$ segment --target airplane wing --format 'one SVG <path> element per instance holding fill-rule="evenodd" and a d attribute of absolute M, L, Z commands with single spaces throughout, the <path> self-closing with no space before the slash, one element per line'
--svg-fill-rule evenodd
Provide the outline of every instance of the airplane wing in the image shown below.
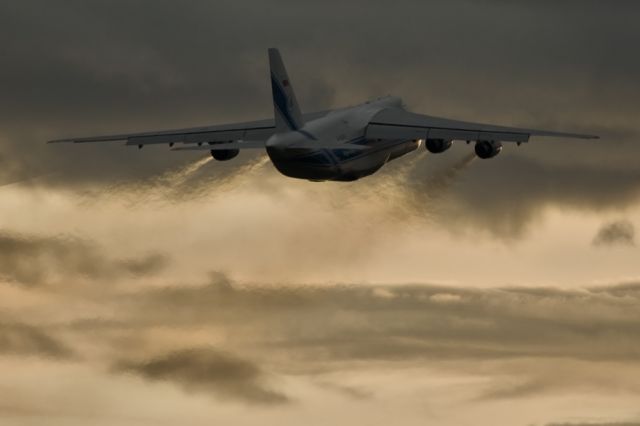
<path fill-rule="evenodd" d="M 172 148 L 172 151 L 216 151 L 234 149 L 252 149 L 265 148 L 265 141 L 237 141 L 215 144 L 211 144 L 191 146 L 184 146 Z M 284 146 L 283 148 L 294 149 L 336 149 L 359 150 L 365 150 L 370 148 L 366 145 L 362 145 L 349 143 L 343 143 L 331 141 L 322 141 L 311 140 L 307 141 L 303 141 L 293 144 Z"/>
<path fill-rule="evenodd" d="M 370 139 L 435 139 L 476 141 L 481 140 L 523 143 L 528 142 L 531 136 L 589 139 L 598 139 L 598 136 L 509 127 L 460 121 L 417 114 L 400 109 L 386 109 L 381 111 L 372 118 L 366 131 L 366 137 Z"/>
<path fill-rule="evenodd" d="M 199 144 L 212 142 L 251 141 L 252 143 L 239 144 L 238 148 L 257 148 L 255 141 L 263 143 L 258 147 L 264 147 L 264 142 L 275 133 L 274 118 L 256 121 L 182 129 L 138 133 L 120 134 L 90 137 L 75 137 L 50 141 L 47 143 L 92 143 L 125 141 L 127 145 L 141 146 L 151 144 L 172 144 L 176 143 L 193 144 Z M 322 111 L 304 115 L 305 120 L 312 120 L 322 117 L 331 111 Z"/>

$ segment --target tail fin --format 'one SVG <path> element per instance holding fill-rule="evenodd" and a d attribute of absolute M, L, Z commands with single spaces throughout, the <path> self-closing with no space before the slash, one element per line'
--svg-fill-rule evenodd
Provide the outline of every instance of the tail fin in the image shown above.
<path fill-rule="evenodd" d="M 294 91 L 278 49 L 270 48 L 269 53 L 270 69 L 276 128 L 277 133 L 281 133 L 301 129 L 304 125 L 302 114 L 296 99 Z"/>

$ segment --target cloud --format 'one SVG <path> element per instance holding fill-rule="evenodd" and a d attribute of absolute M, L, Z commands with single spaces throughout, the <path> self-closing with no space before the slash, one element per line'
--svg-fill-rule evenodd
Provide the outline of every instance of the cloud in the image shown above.
<path fill-rule="evenodd" d="M 74 355 L 72 350 L 63 343 L 46 332 L 37 327 L 29 325 L 17 323 L 8 323 L 0 322 L 0 355 L 25 356 L 38 356 L 55 359 L 68 359 Z"/>
<path fill-rule="evenodd" d="M 272 115 L 265 48 L 278 45 L 283 50 L 305 111 L 348 105 L 389 92 L 402 95 L 415 111 L 481 121 L 602 133 L 603 140 L 598 143 L 536 140 L 519 150 L 509 145 L 502 156 L 487 162 L 474 161 L 445 191 L 432 190 L 439 206 L 435 215 L 444 226 L 488 229 L 501 237 L 520 237 L 549 204 L 594 211 L 624 207 L 637 203 L 640 180 L 634 159 L 640 154 L 636 107 L 640 94 L 635 81 L 640 62 L 634 55 L 621 54 L 639 43 L 640 32 L 631 18 L 639 5 L 627 2 L 624 8 L 612 8 L 598 1 L 529 4 L 525 2 L 430 2 L 407 1 L 411 6 L 392 10 L 356 0 L 337 17 L 322 6 L 281 0 L 271 7 L 256 1 L 214 4 L 199 0 L 179 7 L 165 1 L 111 4 L 71 2 L 56 6 L 37 0 L 29 3 L 0 5 L 0 27 L 5 63 L 0 72 L 3 96 L 0 102 L 1 182 L 16 182 L 35 176 L 50 176 L 32 185 L 90 189 L 99 192 L 126 183 L 148 182 L 176 167 L 185 167 L 199 157 L 169 152 L 164 148 L 126 149 L 121 146 L 44 146 L 44 140 L 76 133 L 91 134 L 179 127 L 268 117 Z M 226 175 L 251 163 L 253 156 L 243 154 L 236 162 L 206 164 L 201 172 L 208 176 Z M 408 176 L 400 187 L 412 198 L 424 188 Z M 452 152 L 420 164 L 428 170 L 438 169 L 438 162 L 449 163 Z M 288 12 L 266 24 L 263 14 L 277 7 Z M 580 19 L 570 22 L 561 18 L 577 8 L 581 10 Z M 175 25 L 185 29 L 178 34 L 164 30 Z M 429 15 L 433 18 L 428 26 L 417 17 Z M 68 23 L 62 28 L 53 24 L 54 17 Z M 27 28 L 28 36 L 15 38 Z"/>
<path fill-rule="evenodd" d="M 635 246 L 635 228 L 632 222 L 626 220 L 622 220 L 609 223 L 602 226 L 594 238 L 593 243 L 596 246 L 613 246 L 617 245 L 628 246 Z"/>
<path fill-rule="evenodd" d="M 118 303 L 122 306 L 129 306 L 130 321 L 149 321 L 160 324 L 188 325 L 192 323 L 216 325 L 222 321 L 229 327 L 251 324 L 248 339 L 267 330 L 281 334 L 283 344 L 310 354 L 323 354 L 335 359 L 406 360 L 435 357 L 499 359 L 533 356 L 571 358 L 584 360 L 621 361 L 634 359 L 640 346 L 627 343 L 621 346 L 616 343 L 621 339 L 628 342 L 640 327 L 640 317 L 636 312 L 640 299 L 640 286 L 633 284 L 603 289 L 573 290 L 520 288 L 476 289 L 422 285 L 402 285 L 369 287 L 356 285 L 283 287 L 261 286 L 256 288 L 237 285 L 223 276 L 218 276 L 212 284 L 198 287 L 170 287 L 133 294 Z M 290 325 L 281 319 L 293 316 L 300 320 Z M 593 347 L 593 336 L 598 336 L 600 344 Z"/>
<path fill-rule="evenodd" d="M 289 0 L 220 2 L 198 0 L 178 5 L 173 1 L 70 1 L 60 4 L 37 0 L 0 4 L 0 51 L 4 60 L 0 72 L 0 184 L 14 183 L 27 193 L 33 188 L 85 195 L 86 202 L 99 204 L 107 197 L 137 205 L 240 193 L 238 187 L 286 209 L 304 205 L 327 216 L 300 213 L 299 222 L 281 227 L 281 245 L 302 248 L 293 268 L 281 272 L 291 280 L 316 267 L 318 257 L 352 265 L 388 240 L 389 223 L 415 225 L 395 218 L 424 218 L 451 232 L 479 230 L 504 239 L 523 237 L 550 206 L 599 213 L 636 206 L 640 192 L 638 123 L 640 56 L 627 54 L 640 42 L 637 1 L 615 8 L 600 1 L 530 2 L 408 1 L 393 9 L 361 0 L 340 4 L 340 15 L 324 4 Z M 7 353 L 64 357 L 65 347 L 57 332 L 95 363 L 112 364 L 139 377 L 248 403 L 285 403 L 290 392 L 270 390 L 265 371 L 301 375 L 369 369 L 397 371 L 407 366 L 469 372 L 489 382 L 479 395 L 492 400 L 587 389 L 638 394 L 639 286 L 634 284 L 576 290 L 513 288 L 474 289 L 452 286 L 405 284 L 370 287 L 363 283 L 314 285 L 242 284 L 221 276 L 202 286 L 185 277 L 171 287 L 149 290 L 140 279 L 161 272 L 169 260 L 161 254 L 113 254 L 95 241 L 65 236 L 20 235 L 6 230 L 0 233 L 0 278 L 28 288 L 5 286 L 25 301 L 2 298 L 15 319 L 0 325 L 0 339 Z M 458 145 L 443 155 L 427 155 L 423 149 L 388 165 L 377 175 L 349 185 L 318 185 L 277 177 L 264 158 L 244 153 L 232 163 L 213 162 L 207 156 L 167 152 L 166 147 L 126 148 L 119 145 L 47 146 L 42 142 L 55 137 L 181 127 L 272 117 L 266 53 L 269 46 L 281 47 L 304 111 L 347 105 L 388 93 L 401 95 L 413 111 L 462 119 L 602 134 L 601 142 L 535 140 L 520 148 L 506 146 L 503 154 L 490 162 L 473 159 L 472 146 Z M 184 221 L 203 221 L 224 230 L 225 250 L 197 247 L 199 253 L 215 252 L 223 260 L 246 252 L 245 244 L 270 249 L 262 234 L 243 237 L 227 222 L 210 219 L 201 210 L 180 212 Z M 64 284 L 71 281 L 116 283 L 88 303 Z M 330 227 L 346 210 L 381 206 L 363 225 Z M 301 232 L 319 236 L 316 246 L 301 247 Z M 56 328 L 17 325 L 28 316 Z M 357 397 L 360 383 L 334 385 Z M 328 229 L 346 232 L 338 248 Z M 249 354 L 261 358 L 253 363 L 232 354 Z M 312 228 L 308 219 L 333 218 Z M 47 291 L 54 284 L 62 290 L 52 298 Z M 282 13 L 265 22 L 275 7 Z M 310 280 L 322 280 L 322 270 Z"/>
<path fill-rule="evenodd" d="M 317 383 L 318 386 L 355 400 L 370 400 L 375 397 L 374 393 L 370 390 L 351 386 L 334 383 L 326 381 L 322 381 Z"/>
<path fill-rule="evenodd" d="M 87 203 L 99 203 L 109 198 L 125 202 L 133 207 L 153 203 L 164 204 L 186 202 L 193 199 L 212 198 L 218 195 L 231 192 L 241 184 L 247 184 L 255 177 L 255 173 L 261 171 L 268 161 L 267 155 L 246 154 L 232 167 L 219 167 L 212 165 L 213 159 L 207 155 L 194 161 L 171 168 L 158 175 L 139 180 L 115 182 L 106 188 L 98 187 L 85 192 L 85 199 Z"/>
<path fill-rule="evenodd" d="M 237 376 L 233 367 L 229 381 L 218 376 L 220 370 L 213 366 L 227 362 L 217 351 L 188 350 L 165 356 L 153 355 L 167 347 L 201 347 L 211 343 L 210 337 L 203 339 L 198 330 L 205 329 L 221 346 L 238 353 L 258 353 L 272 371 L 286 375 L 314 375 L 371 367 L 393 370 L 407 366 L 458 370 L 491 378 L 476 396 L 481 400 L 520 399 L 542 394 L 555 394 L 580 390 L 640 393 L 637 334 L 640 329 L 640 284 L 567 290 L 548 288 L 519 288 L 475 289 L 427 285 L 394 285 L 384 286 L 342 285 L 308 286 L 241 285 L 218 273 L 210 284 L 202 286 L 181 286 L 142 290 L 115 298 L 111 303 L 118 307 L 118 320 L 97 327 L 93 321 L 87 328 L 75 323 L 76 333 L 88 329 L 120 349 L 118 356 L 128 358 L 148 354 L 149 361 L 120 364 L 119 368 L 150 379 L 172 381 L 188 388 L 242 399 L 255 391 L 255 399 L 279 400 L 264 387 L 265 393 L 245 383 L 258 381 L 263 374 L 256 372 Z M 211 363 L 212 375 L 196 382 L 197 371 L 209 369 Z M 232 385 L 229 391 L 218 388 L 218 382 Z M 134 345 L 117 345 L 124 336 Z M 193 364 L 193 369 L 181 366 Z"/>
<path fill-rule="evenodd" d="M 569 423 L 550 423 L 546 426 L 640 426 L 640 422 L 584 422 L 580 422 L 576 423 L 573 422 Z"/>
<path fill-rule="evenodd" d="M 637 203 L 640 185 L 640 173 L 633 169 L 614 170 L 601 166 L 547 161 L 544 157 L 535 158 L 528 154 L 522 155 L 508 153 L 491 161 L 476 161 L 460 169 L 465 160 L 456 152 L 451 152 L 449 158 L 438 157 L 443 164 L 436 164 L 432 156 L 414 167 L 404 187 L 409 200 L 419 200 L 423 210 L 428 211 L 432 220 L 452 230 L 469 228 L 509 239 L 521 237 L 527 233 L 540 215 L 548 206 L 559 205 L 592 212 L 606 212 L 618 208 L 627 208 Z M 433 170 L 448 177 L 448 167 L 453 174 L 445 188 L 434 201 L 430 201 L 428 188 Z M 537 150 L 533 141 L 526 149 Z M 610 191 L 610 185 L 615 183 L 617 191 Z M 548 146 L 543 142 L 539 142 L 541 147 Z"/>
<path fill-rule="evenodd" d="M 141 362 L 120 362 L 114 366 L 114 370 L 121 373 L 130 373 L 152 381 L 163 381 L 175 383 L 189 391 L 206 392 L 211 393 L 221 398 L 241 401 L 246 403 L 270 405 L 288 403 L 289 399 L 283 394 L 266 387 L 264 383 L 265 374 L 258 366 L 251 362 L 212 348 L 198 348 L 196 349 L 182 350 Z"/>
<path fill-rule="evenodd" d="M 218 272 L 205 286 L 187 283 L 159 288 L 118 286 L 100 296 L 100 309 L 81 309 L 68 320 L 59 319 L 50 325 L 75 347 L 81 357 L 111 366 L 113 375 L 131 374 L 152 383 L 169 382 L 191 392 L 210 394 L 220 399 L 260 405 L 283 405 L 299 395 L 289 387 L 272 388 L 275 377 L 293 377 L 311 382 L 338 395 L 365 400 L 382 392 L 375 386 L 352 379 L 341 382 L 342 375 L 368 371 L 397 372 L 412 368 L 482 377 L 470 398 L 477 402 L 525 399 L 538 395 L 560 395 L 585 391 L 635 395 L 640 394 L 640 366 L 636 360 L 640 349 L 640 284 L 630 283 L 613 286 L 573 289 L 512 287 L 484 289 L 422 284 L 371 285 L 320 285 L 242 284 Z M 11 337 L 13 353 L 41 352 L 64 357 L 54 344 L 45 345 L 37 339 Z M 0 335 L 16 336 L 16 329 L 3 328 Z M 251 360 L 234 354 L 252 354 Z M 55 307 L 44 312 L 58 312 Z"/>
<path fill-rule="evenodd" d="M 111 260 L 95 245 L 88 241 L 72 237 L 59 237 L 29 236 L 14 234 L 7 232 L 0 232 L 0 278 L 19 284 L 27 286 L 40 286 L 54 281 L 59 282 L 68 281 L 74 278 L 107 279 L 125 275 L 134 276 L 142 276 L 155 274 L 165 267 L 168 261 L 165 256 L 158 254 L 151 254 L 145 257 L 119 260 Z"/>

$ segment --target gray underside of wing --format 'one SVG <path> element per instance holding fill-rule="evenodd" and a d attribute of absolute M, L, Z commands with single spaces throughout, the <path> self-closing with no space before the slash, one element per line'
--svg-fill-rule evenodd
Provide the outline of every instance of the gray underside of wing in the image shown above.
<path fill-rule="evenodd" d="M 76 137 L 54 140 L 48 143 L 94 143 L 103 142 L 126 141 L 126 145 L 171 144 L 176 143 L 193 144 L 213 142 L 225 142 L 242 140 L 247 141 L 265 141 L 275 133 L 274 119 L 265 119 L 256 121 L 219 125 L 201 127 L 150 132 L 119 134 L 90 137 Z M 305 114 L 304 120 L 312 120 L 326 115 L 330 110 Z"/>
<path fill-rule="evenodd" d="M 239 149 L 261 149 L 265 148 L 265 141 L 246 141 L 240 142 L 236 141 L 234 142 L 224 142 L 212 144 L 208 143 L 204 145 L 193 145 L 183 146 L 172 148 L 172 151 L 219 151 Z"/>
<path fill-rule="evenodd" d="M 511 142 L 528 142 L 531 136 L 589 139 L 597 139 L 597 136 L 541 130 L 501 126 L 460 121 L 417 114 L 398 109 L 385 109 L 374 116 L 369 123 L 366 134 L 369 139 L 393 139 L 397 138 L 422 139 L 469 140 L 467 141 L 488 140 Z"/>
<path fill-rule="evenodd" d="M 237 141 L 235 142 L 217 143 L 213 144 L 182 146 L 171 149 L 174 151 L 217 151 L 239 149 L 256 149 L 265 148 L 265 141 Z M 289 145 L 282 145 L 277 147 L 280 149 L 332 149 L 363 150 L 369 149 L 362 145 L 329 141 L 319 141 L 311 140 L 309 141 L 303 141 Z"/>

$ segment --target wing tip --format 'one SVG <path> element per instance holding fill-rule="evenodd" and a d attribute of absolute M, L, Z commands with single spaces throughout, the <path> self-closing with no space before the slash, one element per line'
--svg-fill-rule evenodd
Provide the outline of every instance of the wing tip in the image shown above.
<path fill-rule="evenodd" d="M 598 140 L 602 138 L 598 135 L 590 135 L 578 134 L 580 135 L 575 135 L 572 137 L 588 140 Z"/>
<path fill-rule="evenodd" d="M 569 133 L 551 132 L 543 131 L 545 132 L 539 132 L 531 133 L 529 137 L 539 137 L 562 138 L 567 138 L 589 140 L 597 140 L 602 138 L 598 135 L 580 134 L 573 133 Z"/>

